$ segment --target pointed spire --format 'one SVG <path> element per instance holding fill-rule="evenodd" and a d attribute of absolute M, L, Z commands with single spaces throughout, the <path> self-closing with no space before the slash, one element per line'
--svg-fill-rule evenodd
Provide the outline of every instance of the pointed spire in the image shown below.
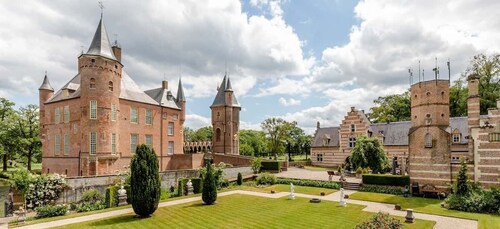
<path fill-rule="evenodd" d="M 87 54 L 89 54 L 100 55 L 111 59 L 116 60 L 116 57 L 115 57 L 111 47 L 107 32 L 105 27 L 103 23 L 103 19 L 101 18 L 94 36 L 91 44 L 87 52 Z"/>
<path fill-rule="evenodd" d="M 227 85 L 225 91 L 233 91 L 232 88 L 230 78 L 229 76 L 227 79 Z"/>
<path fill-rule="evenodd" d="M 219 88 L 219 91 L 224 91 L 226 90 L 227 82 L 227 75 L 225 74 L 222 82 Z"/>
<path fill-rule="evenodd" d="M 183 88 L 182 85 L 181 78 L 179 78 L 179 81 L 177 93 L 177 102 L 185 102 L 186 100 L 184 94 Z"/>
<path fill-rule="evenodd" d="M 45 72 L 45 74 L 44 79 L 42 84 L 39 88 L 39 90 L 48 90 L 53 92 L 54 90 L 50 84 L 47 74 L 47 72 Z"/>

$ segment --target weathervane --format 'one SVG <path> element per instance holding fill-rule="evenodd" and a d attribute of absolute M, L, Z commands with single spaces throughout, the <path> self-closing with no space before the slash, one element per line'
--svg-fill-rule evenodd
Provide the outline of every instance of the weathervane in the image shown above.
<path fill-rule="evenodd" d="M 103 11 L 104 7 L 102 1 L 98 1 L 99 8 L 101 9 L 101 19 L 103 16 Z"/>
<path fill-rule="evenodd" d="M 439 71 L 439 67 L 437 65 L 437 57 L 435 57 L 435 68 L 433 68 L 433 70 L 435 73 L 435 79 L 437 80 L 438 79 Z"/>

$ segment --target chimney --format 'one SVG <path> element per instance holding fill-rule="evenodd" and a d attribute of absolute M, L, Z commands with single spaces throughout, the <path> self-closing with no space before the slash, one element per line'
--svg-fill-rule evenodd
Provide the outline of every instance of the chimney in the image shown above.
<path fill-rule="evenodd" d="M 479 87 L 479 76 L 475 74 L 471 74 L 473 75 L 469 75 L 467 79 L 468 83 L 468 93 L 467 106 L 468 120 L 468 124 L 469 128 L 472 127 L 478 127 L 479 125 L 480 113 L 480 108 Z"/>
<path fill-rule="evenodd" d="M 164 80 L 162 82 L 162 88 L 166 90 L 168 90 L 168 81 Z"/>
<path fill-rule="evenodd" d="M 112 49 L 113 53 L 117 60 L 117 61 L 121 63 L 121 47 L 118 43 L 116 39 L 112 47 Z"/>
<path fill-rule="evenodd" d="M 321 128 L 320 127 L 320 123 L 321 122 L 317 121 L 317 129 Z"/>

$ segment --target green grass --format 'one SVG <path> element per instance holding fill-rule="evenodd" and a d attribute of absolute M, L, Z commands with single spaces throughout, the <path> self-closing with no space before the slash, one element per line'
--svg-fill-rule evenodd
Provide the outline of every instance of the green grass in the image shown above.
<path fill-rule="evenodd" d="M 405 198 L 405 197 L 387 194 L 374 193 L 366 192 L 357 192 L 349 196 L 352 199 L 363 200 L 377 202 L 395 204 L 400 204 L 403 209 L 410 208 L 417 212 L 439 215 L 448 216 L 467 219 L 478 220 L 478 227 L 481 229 L 485 229 L 498 227 L 500 224 L 500 216 L 498 215 L 475 213 L 466 212 L 451 210 L 441 207 L 442 200 L 433 199 L 417 197 L 411 197 Z"/>
<path fill-rule="evenodd" d="M 150 218 L 137 218 L 132 214 L 64 226 L 63 228 L 88 228 L 92 227 L 107 228 L 118 228 L 122 229 L 131 228 L 347 228 L 352 229 L 357 224 L 370 218 L 373 214 L 361 211 L 365 206 L 350 204 L 346 208 L 338 207 L 338 203 L 326 201 L 318 204 L 310 204 L 306 198 L 298 198 L 294 200 L 289 200 L 285 198 L 274 199 L 236 194 L 218 198 L 217 204 L 209 206 L 203 205 L 201 201 L 167 207 L 159 208 Z M 405 224 L 405 228 L 432 228 L 435 222 L 431 221 L 416 220 L 414 224 Z"/>
<path fill-rule="evenodd" d="M 244 185 L 240 187 L 241 190 L 254 191 L 269 193 L 270 193 L 271 189 L 277 192 L 289 192 L 290 190 L 290 185 L 278 184 L 276 185 L 269 186 L 265 187 L 245 186 Z M 322 188 L 303 186 L 299 186 L 295 185 L 294 188 L 295 193 L 300 193 L 314 195 L 320 195 L 321 192 L 324 192 L 326 196 L 327 195 L 335 192 L 339 190 L 332 189 Z"/>
<path fill-rule="evenodd" d="M 303 155 L 292 155 L 292 159 L 295 161 L 306 161 L 306 157 L 304 153 Z M 287 155 L 288 154 L 284 155 L 278 156 L 278 160 L 285 160 Z M 310 157 L 310 155 L 308 155 L 308 160 Z M 268 157 L 264 157 L 264 159 L 266 158 L 270 158 Z"/>
<path fill-rule="evenodd" d="M 323 167 L 311 166 L 304 166 L 304 169 L 315 171 L 327 171 L 331 170 L 336 171 L 336 169 L 334 168 Z"/>

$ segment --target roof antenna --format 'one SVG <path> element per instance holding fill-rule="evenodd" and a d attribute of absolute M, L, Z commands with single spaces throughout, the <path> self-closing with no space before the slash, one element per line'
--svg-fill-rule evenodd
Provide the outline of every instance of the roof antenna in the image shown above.
<path fill-rule="evenodd" d="M 422 81 L 425 81 L 425 69 L 422 69 Z"/>
<path fill-rule="evenodd" d="M 104 7 L 102 1 L 98 1 L 99 7 L 101 10 L 101 20 L 103 16 L 103 11 Z"/>
<path fill-rule="evenodd" d="M 433 68 L 433 70 L 435 73 L 435 79 L 437 80 L 438 79 L 439 71 L 439 67 L 437 65 L 437 57 L 435 57 L 435 68 Z"/>
<path fill-rule="evenodd" d="M 447 64 L 449 75 L 449 82 L 451 80 L 451 76 L 450 65 L 450 59 L 448 58 Z"/>
<path fill-rule="evenodd" d="M 421 72 L 420 61 L 420 59 L 418 63 L 419 69 L 419 82 L 421 82 Z"/>
<path fill-rule="evenodd" d="M 410 85 L 411 87 L 413 80 L 413 71 L 410 67 L 408 70 L 409 75 L 409 79 Z"/>

